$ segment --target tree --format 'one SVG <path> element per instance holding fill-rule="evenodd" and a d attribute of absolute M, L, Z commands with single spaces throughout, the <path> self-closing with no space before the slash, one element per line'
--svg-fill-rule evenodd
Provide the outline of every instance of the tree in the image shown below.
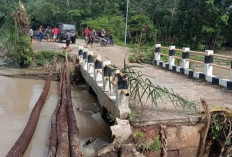
<path fill-rule="evenodd" d="M 145 43 L 154 43 L 156 39 L 156 35 L 157 31 L 154 26 L 152 22 L 150 20 L 148 16 L 142 15 L 135 15 L 134 17 L 133 15 L 129 21 L 129 28 L 130 36 L 129 40 L 134 43 L 138 44 Z"/>

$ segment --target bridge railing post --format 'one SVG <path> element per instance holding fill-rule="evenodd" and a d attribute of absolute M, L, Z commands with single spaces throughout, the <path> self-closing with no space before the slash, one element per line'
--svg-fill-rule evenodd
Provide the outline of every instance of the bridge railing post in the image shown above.
<path fill-rule="evenodd" d="M 85 49 L 83 51 L 83 60 L 82 65 L 83 69 L 87 71 L 88 63 L 87 61 L 88 57 L 88 51 L 89 50 Z"/>
<path fill-rule="evenodd" d="M 213 54 L 213 50 L 205 50 L 204 66 L 204 72 L 206 76 L 212 76 L 213 74 L 213 66 L 209 65 L 212 63 L 213 63 L 213 56 L 210 55 Z"/>
<path fill-rule="evenodd" d="M 78 54 L 79 64 L 82 64 L 83 60 L 83 46 L 79 46 L 78 50 L 79 48 Z"/>
<path fill-rule="evenodd" d="M 126 76 L 121 73 L 116 73 L 116 81 L 117 83 L 116 88 L 115 92 L 116 90 L 116 96 L 117 104 L 116 104 L 118 108 L 120 111 L 121 118 L 129 117 L 128 116 L 131 110 L 130 109 L 128 103 L 129 105 L 129 100 L 128 85 L 127 81 Z"/>
<path fill-rule="evenodd" d="M 160 53 L 161 49 L 159 48 L 161 48 L 161 44 L 155 44 L 155 49 L 154 53 L 155 59 L 154 60 L 154 64 L 156 65 L 160 64 L 157 62 L 160 61 L 161 58 Z"/>
<path fill-rule="evenodd" d="M 209 65 L 212 63 L 213 63 L 213 58 L 212 54 L 215 52 L 212 50 L 205 50 L 204 66 L 204 73 L 207 81 L 212 82 L 214 85 L 214 81 L 213 78 L 214 80 L 213 73 L 213 66 Z M 218 80 L 217 81 L 218 83 Z"/>
<path fill-rule="evenodd" d="M 87 66 L 87 72 L 92 76 L 90 77 L 94 77 L 94 59 L 93 52 L 92 51 L 88 51 Z"/>
<path fill-rule="evenodd" d="M 95 66 L 94 72 L 94 76 L 96 81 L 98 82 L 99 81 L 103 81 L 102 73 L 103 63 L 101 59 L 101 56 L 97 56 L 94 65 L 95 63 L 94 68 Z"/>
<path fill-rule="evenodd" d="M 111 69 L 107 66 L 111 64 L 111 61 L 109 60 L 107 60 L 103 62 L 103 68 L 102 66 L 103 76 L 102 74 L 103 80 L 102 78 L 103 82 L 103 90 L 106 92 L 111 92 L 111 86 L 112 86 L 110 82 L 110 81 L 112 78 L 112 69 Z"/>
<path fill-rule="evenodd" d="M 175 64 L 175 58 L 172 56 L 175 56 L 175 46 L 169 46 L 169 60 L 168 58 L 169 69 L 172 69 L 172 66 L 176 65 Z"/>
<path fill-rule="evenodd" d="M 183 50 L 182 53 L 182 60 L 181 67 L 185 69 L 189 69 L 189 61 L 188 60 L 190 56 L 189 54 L 190 48 L 185 48 L 185 47 L 181 50 Z"/>

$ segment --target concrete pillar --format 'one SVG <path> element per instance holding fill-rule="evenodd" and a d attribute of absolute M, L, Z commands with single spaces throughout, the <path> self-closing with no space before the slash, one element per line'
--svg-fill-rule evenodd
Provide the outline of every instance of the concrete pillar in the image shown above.
<path fill-rule="evenodd" d="M 103 79 L 103 88 L 104 92 L 111 92 L 110 83 L 110 79 L 112 79 L 112 73 L 111 69 L 106 66 L 106 65 L 110 65 L 111 63 L 111 61 L 109 60 L 107 60 L 103 62 L 103 69 L 102 67 L 103 75 L 102 74 L 103 78 L 102 81 Z"/>
<path fill-rule="evenodd" d="M 94 59 L 93 52 L 92 51 L 88 51 L 87 66 L 87 72 L 91 75 L 89 76 L 94 77 Z"/>
<path fill-rule="evenodd" d="M 182 60 L 181 67 L 185 69 L 189 69 L 189 60 L 188 62 L 189 56 L 189 52 L 187 51 L 190 51 L 190 48 L 183 48 L 182 56 Z"/>
<path fill-rule="evenodd" d="M 154 57 L 155 55 L 154 64 L 157 65 L 158 65 L 158 61 L 161 59 L 160 54 L 161 48 L 161 44 L 155 44 L 155 48 Z"/>
<path fill-rule="evenodd" d="M 175 64 L 175 58 L 172 56 L 175 56 L 175 46 L 169 46 L 169 58 L 168 62 L 169 66 L 169 69 L 172 69 L 172 66 L 176 65 Z"/>
<path fill-rule="evenodd" d="M 127 114 L 127 117 L 131 111 L 128 104 L 129 104 L 129 99 L 128 86 L 127 79 L 123 76 L 117 75 L 117 79 L 116 92 L 116 96 L 117 104 L 116 104 L 120 112 L 120 115 Z"/>
<path fill-rule="evenodd" d="M 78 54 L 79 64 L 82 64 L 83 60 L 83 46 L 79 46 L 78 50 L 79 48 Z"/>
<path fill-rule="evenodd" d="M 117 70 L 113 70 L 112 73 L 112 81 L 116 83 L 115 85 L 112 84 L 111 88 L 112 87 L 111 91 L 114 91 L 112 92 L 117 93 L 117 85 L 118 79 L 118 75 L 120 72 L 120 71 L 118 68 Z"/>
<path fill-rule="evenodd" d="M 83 61 L 81 65 L 82 65 L 83 69 L 87 71 L 87 68 L 88 64 L 87 66 L 88 62 L 87 64 L 88 54 L 88 49 L 85 49 L 84 47 L 83 52 Z"/>
<path fill-rule="evenodd" d="M 102 72 L 103 62 L 101 60 L 101 56 L 97 56 L 94 65 L 95 63 L 95 68 L 94 73 L 95 79 L 98 83 L 98 81 L 103 81 Z"/>
<path fill-rule="evenodd" d="M 213 54 L 213 50 L 205 50 L 205 54 L 204 65 L 204 74 L 207 76 L 212 76 L 213 74 L 213 66 L 210 66 L 211 63 L 213 63 L 213 56 L 209 56 L 212 54 Z"/>

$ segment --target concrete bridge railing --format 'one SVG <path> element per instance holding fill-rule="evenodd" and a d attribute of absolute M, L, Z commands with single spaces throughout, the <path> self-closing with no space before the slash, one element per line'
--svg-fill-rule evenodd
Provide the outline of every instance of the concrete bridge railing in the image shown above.
<path fill-rule="evenodd" d="M 156 66 L 157 65 L 173 71 L 178 73 L 185 74 L 193 78 L 200 78 L 212 83 L 214 85 L 219 85 L 232 89 L 232 57 L 230 56 L 216 54 L 215 55 L 213 50 L 205 50 L 205 52 L 191 51 L 190 52 L 190 48 L 176 49 L 175 46 L 163 47 L 159 44 L 155 44 L 155 50 L 154 54 L 155 58 L 154 61 Z M 213 67 L 217 67 L 226 70 L 228 70 L 228 73 L 230 73 L 230 80 L 228 79 L 221 78 L 217 76 L 213 75 Z M 229 59 L 230 61 L 230 67 L 228 66 L 224 66 L 213 63 L 214 57 L 219 58 Z M 190 69 L 190 62 L 191 62 L 204 65 L 204 72 L 199 72 L 192 69 Z M 196 59 L 190 59 L 190 54 L 193 54 L 200 55 L 204 56 L 204 61 L 194 60 Z M 165 62 L 161 60 L 161 56 L 167 56 L 168 58 L 168 62 Z M 164 49 L 169 50 L 169 54 L 167 54 L 161 53 L 161 49 Z M 182 53 L 182 57 L 176 56 L 176 51 L 181 51 Z M 175 59 L 181 60 L 181 64 L 180 65 L 176 65 L 175 63 Z"/>
<path fill-rule="evenodd" d="M 93 90 L 96 94 L 99 102 L 101 106 L 105 107 L 110 113 L 117 117 L 122 118 L 127 117 L 130 112 L 129 103 L 129 99 L 128 86 L 126 76 L 121 73 L 118 69 L 112 67 L 111 62 L 110 60 L 101 61 L 101 56 L 94 56 L 93 52 L 81 46 L 79 48 L 79 54 L 78 56 L 80 67 L 81 72 L 86 81 L 87 84 L 90 85 Z"/>

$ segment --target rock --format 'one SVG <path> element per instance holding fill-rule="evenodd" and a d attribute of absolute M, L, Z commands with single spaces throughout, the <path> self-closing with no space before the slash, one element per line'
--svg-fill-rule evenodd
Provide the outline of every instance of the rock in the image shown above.
<path fill-rule="evenodd" d="M 129 121 L 127 120 L 122 120 L 118 118 L 116 118 L 116 123 L 118 124 L 110 127 L 112 132 L 112 135 L 116 138 L 118 142 L 123 142 L 127 140 L 132 134 L 132 132 Z"/>
<path fill-rule="evenodd" d="M 112 135 L 115 137 L 113 143 L 112 143 L 109 145 L 98 151 L 97 154 L 98 157 L 104 157 L 110 154 L 111 153 L 116 153 L 120 149 L 122 144 L 132 135 L 132 132 L 129 121 L 127 120 L 122 120 L 118 118 L 116 118 L 116 123 L 118 124 L 110 127 L 111 129 Z M 132 155 L 133 153 L 133 148 L 132 150 Z"/>

